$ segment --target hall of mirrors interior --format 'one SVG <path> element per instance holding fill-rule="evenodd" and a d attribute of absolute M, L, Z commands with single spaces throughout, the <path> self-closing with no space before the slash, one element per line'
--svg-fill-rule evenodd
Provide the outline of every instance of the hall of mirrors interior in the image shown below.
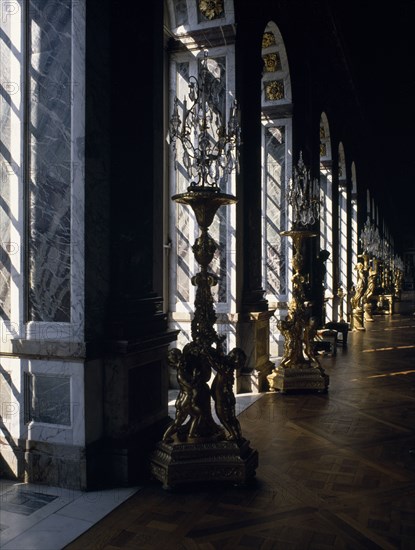
<path fill-rule="evenodd" d="M 245 440 L 234 408 L 238 394 L 330 392 L 330 382 L 321 357 L 335 355 L 339 344 L 347 352 L 348 333 L 365 330 L 383 316 L 394 316 L 404 293 L 414 291 L 414 248 L 401 248 L 389 226 L 371 170 L 373 159 L 363 136 L 366 123 L 328 3 L 301 3 L 301 18 L 294 3 L 260 0 L 261 10 L 236 0 L 160 0 L 123 6 L 109 0 L 17 0 L 1 3 L 0 203 L 0 329 L 1 475 L 5 478 L 82 490 L 108 485 L 131 484 L 152 475 L 168 486 L 191 480 L 230 479 L 242 482 L 254 475 L 258 460 L 254 442 Z M 174 394 L 175 409 L 169 416 L 169 400 Z"/>

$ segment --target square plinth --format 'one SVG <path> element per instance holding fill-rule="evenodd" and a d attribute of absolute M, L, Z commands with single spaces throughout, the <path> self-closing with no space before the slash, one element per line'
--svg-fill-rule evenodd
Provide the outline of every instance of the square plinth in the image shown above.
<path fill-rule="evenodd" d="M 150 469 L 153 477 L 162 482 L 164 488 L 172 488 L 183 485 L 211 482 L 230 482 L 235 485 L 244 485 L 255 476 L 255 472 L 258 465 L 258 452 L 250 448 L 249 441 L 244 441 L 240 445 L 232 441 L 221 441 L 185 443 L 178 442 L 168 443 L 161 441 L 157 445 L 150 459 Z"/>

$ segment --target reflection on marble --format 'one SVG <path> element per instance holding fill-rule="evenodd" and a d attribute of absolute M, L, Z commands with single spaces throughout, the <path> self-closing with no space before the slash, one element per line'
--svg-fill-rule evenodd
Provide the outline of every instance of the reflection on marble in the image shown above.
<path fill-rule="evenodd" d="M 71 88 L 72 70 L 71 15 L 71 0 L 44 0 L 41 4 L 36 0 L 31 0 L 29 6 L 30 48 L 29 61 L 31 102 L 30 107 L 30 131 L 29 135 L 30 153 L 29 258 L 30 283 L 29 292 L 29 303 L 30 319 L 34 321 L 53 321 L 70 322 L 71 216 L 71 109 L 72 99 Z"/>
<path fill-rule="evenodd" d="M 85 492 L 69 490 L 50 486 L 18 483 L 2 480 L 0 484 L 0 506 L 1 510 L 0 547 L 4 550 L 60 550 L 82 534 L 109 513 L 138 491 L 139 487 L 119 488 L 108 490 Z"/>

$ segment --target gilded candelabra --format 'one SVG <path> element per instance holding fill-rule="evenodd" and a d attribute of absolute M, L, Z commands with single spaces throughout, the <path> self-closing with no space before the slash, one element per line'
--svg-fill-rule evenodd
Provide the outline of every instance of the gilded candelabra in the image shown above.
<path fill-rule="evenodd" d="M 327 391 L 329 381 L 314 352 L 314 341 L 317 331 L 316 322 L 310 315 L 310 308 L 306 301 L 304 289 L 305 278 L 302 272 L 304 263 L 303 254 L 303 247 L 306 240 L 317 235 L 308 229 L 318 220 L 320 206 L 319 189 L 316 181 L 311 182 L 309 171 L 305 166 L 300 153 L 299 163 L 294 169 L 293 178 L 287 194 L 288 202 L 292 208 L 293 229 L 289 231 L 283 231 L 282 235 L 291 237 L 293 241 L 292 273 L 292 298 L 289 304 L 288 315 L 283 319 L 277 321 L 277 326 L 284 338 L 284 352 L 280 362 L 268 377 L 270 390 L 284 392 L 294 390 L 306 390 Z"/>
<path fill-rule="evenodd" d="M 378 276 L 379 286 L 377 309 L 378 313 L 389 314 L 393 314 L 394 307 L 394 303 L 396 296 L 396 290 L 394 278 L 394 257 L 391 243 L 384 237 L 380 240 L 379 249 Z"/>
<path fill-rule="evenodd" d="M 233 101 L 229 114 L 228 125 L 224 124 L 219 100 L 221 83 L 215 63 L 205 52 L 200 68 L 200 78 L 190 77 L 189 108 L 185 99 L 182 105 L 182 122 L 176 98 L 171 121 L 170 133 L 176 160 L 178 155 L 178 144 L 181 148 L 181 168 L 185 170 L 191 183 L 186 192 L 172 196 L 174 202 L 192 207 L 200 230 L 192 250 L 201 270 L 190 279 L 196 289 L 191 332 L 192 340 L 181 350 L 174 348 L 168 354 L 168 364 L 177 371 L 179 393 L 175 404 L 176 414 L 151 457 L 151 470 L 155 478 L 163 482 L 164 487 L 173 487 L 180 484 L 197 482 L 226 481 L 244 483 L 254 476 L 258 461 L 257 451 L 251 449 L 249 442 L 243 437 L 240 424 L 235 411 L 236 400 L 233 390 L 235 371 L 245 366 L 246 356 L 242 349 L 235 348 L 226 354 L 223 348 L 224 337 L 219 337 L 215 329 L 216 317 L 211 289 L 218 283 L 218 277 L 208 269 L 218 247 L 208 230 L 219 207 L 236 203 L 236 197 L 220 190 L 238 164 L 237 156 L 240 139 L 237 104 Z M 212 405 L 215 411 L 218 422 L 213 418 Z"/>
<path fill-rule="evenodd" d="M 364 252 L 358 256 L 364 261 L 358 261 L 355 267 L 357 281 L 354 294 L 351 299 L 351 307 L 352 311 L 351 324 L 352 331 L 365 331 L 364 323 L 373 321 L 373 300 L 375 295 L 376 283 L 379 271 L 378 266 L 377 257 L 379 253 L 379 246 L 380 236 L 377 228 L 368 217 L 364 225 L 360 234 L 360 241 Z"/>

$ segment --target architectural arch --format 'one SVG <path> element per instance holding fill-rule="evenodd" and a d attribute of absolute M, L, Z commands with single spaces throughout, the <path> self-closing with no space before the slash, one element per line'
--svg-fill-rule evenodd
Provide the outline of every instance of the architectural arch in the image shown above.
<path fill-rule="evenodd" d="M 326 113 L 322 112 L 320 119 L 320 184 L 321 200 L 320 231 L 320 250 L 326 250 L 329 254 L 326 264 L 326 280 L 324 281 L 326 310 L 325 308 L 326 319 L 323 319 L 323 323 L 327 320 L 333 320 L 334 279 L 333 260 L 333 185 L 332 160 L 331 139 L 328 119 Z"/>
<path fill-rule="evenodd" d="M 271 309 L 275 310 L 275 315 L 270 321 L 270 356 L 279 355 L 282 341 L 275 320 L 285 316 L 288 298 L 289 241 L 280 233 L 288 228 L 288 210 L 286 202 L 286 191 L 292 170 L 292 105 L 290 72 L 283 38 L 276 24 L 271 20 L 265 28 L 262 40 L 263 71 L 261 85 L 262 162 L 262 276 L 265 295 Z"/>
<path fill-rule="evenodd" d="M 348 190 L 346 172 L 346 163 L 344 147 L 342 142 L 340 142 L 338 150 L 338 184 L 339 188 L 338 199 L 339 225 L 338 223 L 339 241 L 339 278 L 338 285 L 343 289 L 344 295 L 341 311 L 346 311 L 346 305 L 348 282 L 348 233 L 349 229 L 348 206 Z"/>
<path fill-rule="evenodd" d="M 356 276 L 356 272 L 354 268 L 358 261 L 359 242 L 358 229 L 358 202 L 357 183 L 356 166 L 354 162 L 352 162 L 351 167 L 351 184 L 352 189 L 351 206 L 351 266 L 353 275 L 352 276 L 352 284 L 355 285 L 357 281 Z"/>

